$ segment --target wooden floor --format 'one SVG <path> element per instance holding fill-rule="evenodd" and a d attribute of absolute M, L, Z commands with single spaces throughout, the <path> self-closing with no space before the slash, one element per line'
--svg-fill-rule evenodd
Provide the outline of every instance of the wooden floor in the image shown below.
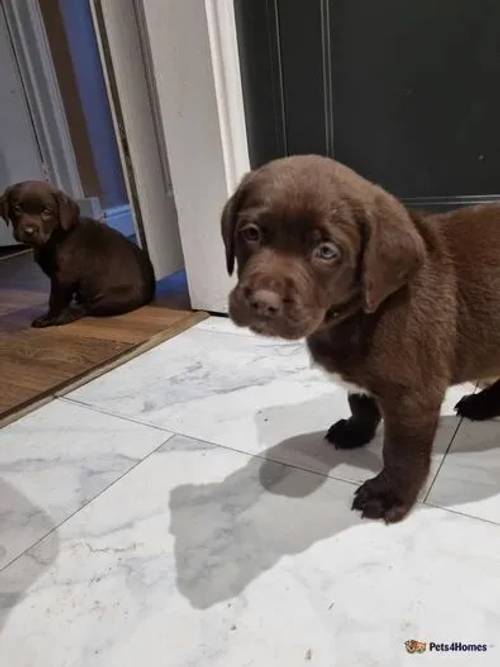
<path fill-rule="evenodd" d="M 126 315 L 110 318 L 86 318 L 68 325 L 34 330 L 30 325 L 33 318 L 46 311 L 48 283 L 28 254 L 0 260 L 0 426 L 5 424 L 53 397 L 94 377 L 188 328 L 205 317 L 202 313 L 194 313 L 188 309 L 188 299 L 184 283 L 160 285 L 157 300 L 152 304 Z"/>

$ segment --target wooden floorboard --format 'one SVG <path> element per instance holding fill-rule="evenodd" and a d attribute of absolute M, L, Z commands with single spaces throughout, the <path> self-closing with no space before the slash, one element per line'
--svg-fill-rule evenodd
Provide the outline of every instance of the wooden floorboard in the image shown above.
<path fill-rule="evenodd" d="M 38 282 L 36 271 L 30 281 L 16 264 L 17 273 L 23 276 L 22 280 L 0 284 L 0 427 L 55 396 L 63 394 L 188 328 L 206 317 L 204 313 L 196 313 L 186 309 L 178 309 L 178 303 L 186 304 L 186 297 L 177 293 L 169 300 L 169 294 L 161 294 L 156 302 L 128 314 L 109 318 L 86 318 L 64 326 L 36 330 L 30 326 L 32 319 L 46 310 L 46 284 Z M 7 274 L 4 266 L 0 268 L 0 279 Z"/>

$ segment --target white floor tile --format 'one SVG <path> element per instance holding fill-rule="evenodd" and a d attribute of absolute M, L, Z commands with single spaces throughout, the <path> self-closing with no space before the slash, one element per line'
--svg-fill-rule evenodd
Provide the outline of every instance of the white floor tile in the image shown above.
<path fill-rule="evenodd" d="M 0 434 L 0 568 L 28 548 L 138 462 L 168 439 L 168 433 L 98 413 L 67 402 L 55 401 L 3 429 Z"/>
<path fill-rule="evenodd" d="M 302 667 L 309 664 L 321 667 L 397 667 L 421 661 L 438 665 L 498 665 L 500 648 L 496 646 L 500 616 L 500 527 L 440 510 L 421 507 L 402 523 L 388 527 L 380 523 L 363 521 L 349 509 L 352 487 L 343 482 L 178 437 L 159 450 L 0 574 L 0 617 L 2 653 L 9 657 L 9 667 L 135 667 L 139 665 L 225 667 Z M 407 655 L 403 643 L 410 639 L 438 642 L 456 641 L 485 643 L 488 651 L 479 655 L 428 653 L 425 657 Z"/>
<path fill-rule="evenodd" d="M 311 368 L 310 359 L 303 343 L 285 343 L 263 338 L 226 334 L 227 327 L 234 327 L 227 319 L 213 318 L 207 322 L 223 329 L 195 328 L 70 394 L 69 398 L 180 433 L 249 453 L 256 454 L 350 481 L 362 481 L 374 475 L 381 468 L 381 435 L 369 447 L 352 452 L 338 452 L 322 438 L 330 425 L 349 414 L 345 390 L 329 380 L 319 370 Z M 443 417 L 434 446 L 433 471 L 437 468 L 458 424 L 451 408 L 463 394 L 474 389 L 470 386 L 451 388 L 443 407 Z"/>
<path fill-rule="evenodd" d="M 217 333 L 222 333 L 248 336 L 255 339 L 257 338 L 263 339 L 259 335 L 254 333 L 249 329 L 236 326 L 229 317 L 217 316 L 212 316 L 197 324 L 194 328 L 210 331 Z M 275 342 L 286 344 L 285 341 L 281 341 L 277 338 Z"/>
<path fill-rule="evenodd" d="M 452 446 L 434 483 L 428 502 L 439 506 L 448 507 L 473 516 L 500 523 L 500 421 L 472 422 L 464 420 L 453 442 Z"/>

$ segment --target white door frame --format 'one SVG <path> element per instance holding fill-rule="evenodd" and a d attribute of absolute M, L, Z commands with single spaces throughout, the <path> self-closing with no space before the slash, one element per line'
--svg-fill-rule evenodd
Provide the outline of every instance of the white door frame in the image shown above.
<path fill-rule="evenodd" d="M 233 0 L 137 0 L 142 12 L 161 118 L 161 125 L 168 156 L 191 300 L 194 308 L 220 312 L 227 311 L 227 294 L 233 283 L 226 274 L 223 244 L 221 240 L 219 224 L 222 207 L 241 177 L 249 168 L 249 163 L 234 12 Z"/>
<path fill-rule="evenodd" d="M 162 135 L 158 128 L 156 100 L 150 70 L 147 42 L 144 35 L 136 0 L 92 0 L 91 5 L 96 33 L 125 180 L 137 234 L 142 246 L 148 250 L 158 279 L 179 270 L 184 265 L 177 221 L 177 215 Z"/>
<path fill-rule="evenodd" d="M 54 182 L 76 199 L 81 200 L 84 196 L 57 78 L 38 0 L 3 0 L 2 5 L 15 53 L 40 150 L 47 178 Z"/>
<path fill-rule="evenodd" d="M 249 156 L 243 100 L 239 59 L 233 0 L 205 0 L 208 33 L 213 73 L 213 81 L 218 109 L 220 132 L 220 140 L 222 144 L 228 194 L 232 194 L 242 177 L 249 169 Z"/>

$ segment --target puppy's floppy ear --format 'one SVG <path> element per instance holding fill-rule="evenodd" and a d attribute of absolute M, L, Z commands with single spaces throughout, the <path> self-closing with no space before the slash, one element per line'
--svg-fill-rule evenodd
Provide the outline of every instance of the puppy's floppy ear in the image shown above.
<path fill-rule="evenodd" d="M 12 187 L 7 187 L 3 194 L 0 197 L 0 215 L 5 221 L 8 226 L 10 221 L 9 218 L 9 197 Z"/>
<path fill-rule="evenodd" d="M 373 313 L 387 297 L 403 286 L 423 263 L 425 252 L 424 242 L 418 230 L 404 206 L 387 193 L 381 191 L 376 198 L 374 206 L 364 212 L 363 217 L 366 238 L 362 264 L 362 276 L 364 307 L 365 312 Z"/>
<path fill-rule="evenodd" d="M 234 240 L 238 205 L 238 193 L 234 193 L 228 200 L 224 207 L 221 218 L 221 228 L 223 240 L 225 245 L 226 257 L 226 264 L 229 275 L 232 275 L 234 270 L 235 252 L 234 246 L 235 244 L 235 238 Z"/>
<path fill-rule="evenodd" d="M 234 269 L 235 253 L 235 232 L 237 217 L 243 196 L 244 192 L 244 187 L 248 181 L 251 173 L 250 171 L 242 180 L 235 193 L 228 200 L 224 207 L 221 218 L 221 229 L 226 251 L 226 264 L 229 275 L 232 275 Z"/>
<path fill-rule="evenodd" d="M 67 231 L 77 223 L 79 218 L 80 210 L 76 202 L 63 192 L 59 190 L 55 192 L 55 196 L 58 206 L 58 215 L 60 224 L 63 230 Z"/>

